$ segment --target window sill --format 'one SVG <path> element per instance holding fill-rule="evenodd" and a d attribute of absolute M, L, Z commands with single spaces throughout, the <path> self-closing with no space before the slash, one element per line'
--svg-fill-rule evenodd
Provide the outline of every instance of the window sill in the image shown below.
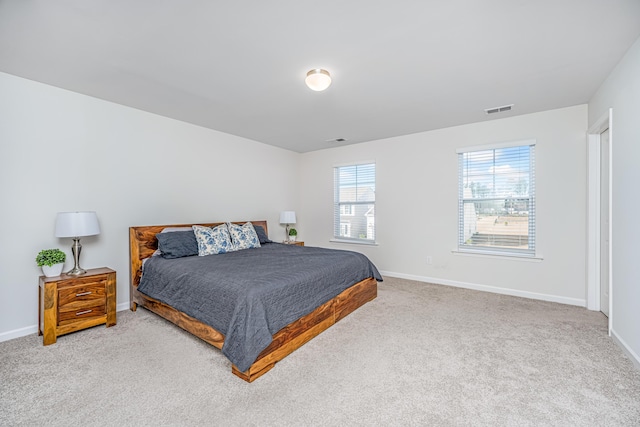
<path fill-rule="evenodd" d="M 462 251 L 455 249 L 450 252 L 455 255 L 469 256 L 474 257 L 495 258 L 499 258 L 520 261 L 536 262 L 540 262 L 544 259 L 541 255 L 531 256 L 512 254 L 508 254 L 496 252 L 478 251 Z"/>
<path fill-rule="evenodd" d="M 330 239 L 330 242 L 335 243 L 342 243 L 360 245 L 374 246 L 378 246 L 377 242 L 363 241 L 346 240 L 340 239 Z"/>

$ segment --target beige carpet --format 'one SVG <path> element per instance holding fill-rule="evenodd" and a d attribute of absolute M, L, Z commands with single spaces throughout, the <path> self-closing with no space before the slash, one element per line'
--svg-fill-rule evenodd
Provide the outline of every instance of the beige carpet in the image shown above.
<path fill-rule="evenodd" d="M 118 312 L 118 325 L 111 328 L 97 327 L 58 338 L 57 344 L 43 348 L 40 337 L 33 335 L 0 343 L 0 425 L 56 426 L 189 425 L 259 426 L 483 425 L 498 426 L 554 425 L 561 426 L 640 426 L 640 373 L 606 334 L 606 319 L 600 314 L 576 307 L 388 278 L 378 287 L 380 296 L 304 346 L 250 385 L 231 375 L 229 362 L 215 349 L 145 310 Z"/>

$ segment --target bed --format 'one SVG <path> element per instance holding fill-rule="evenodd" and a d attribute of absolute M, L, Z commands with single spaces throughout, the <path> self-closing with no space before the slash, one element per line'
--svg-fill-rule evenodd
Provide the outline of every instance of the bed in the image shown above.
<path fill-rule="evenodd" d="M 232 361 L 232 373 L 250 383 L 273 368 L 276 363 L 361 306 L 377 297 L 377 282 L 382 280 L 377 270 L 364 255 L 353 252 L 270 243 L 254 248 L 227 254 L 188 258 L 179 262 L 153 257 L 158 247 L 157 234 L 168 228 L 189 227 L 193 224 L 173 224 L 130 227 L 130 273 L 131 311 L 141 306 L 157 314 L 219 349 Z M 192 282 L 216 282 L 209 295 L 198 295 L 200 288 L 184 291 Z M 344 257 L 363 258 L 370 265 L 359 259 L 360 265 L 339 270 Z M 328 257 L 332 273 L 314 270 L 316 265 Z M 255 226 L 260 226 L 267 233 L 267 221 L 250 221 Z M 203 301 L 214 305 L 216 310 L 206 309 L 200 306 Z M 215 227 L 225 223 L 197 223 L 209 227 Z M 301 294 L 312 295 L 301 303 L 297 299 Z M 286 268 L 291 264 L 309 266 L 300 269 Z M 159 287 L 152 292 L 150 282 Z M 176 301 L 171 300 L 172 294 L 179 294 Z M 145 280 L 141 280 L 145 261 Z M 191 303 L 183 300 L 192 297 Z M 268 268 L 271 264 L 279 268 Z"/>

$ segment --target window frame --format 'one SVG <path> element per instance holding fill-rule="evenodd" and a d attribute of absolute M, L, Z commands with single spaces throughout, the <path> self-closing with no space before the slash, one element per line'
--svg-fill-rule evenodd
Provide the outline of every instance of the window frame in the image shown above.
<path fill-rule="evenodd" d="M 532 258 L 538 258 L 536 246 L 537 241 L 536 230 L 537 229 L 535 171 L 535 153 L 536 139 L 531 139 L 485 145 L 460 148 L 456 150 L 458 166 L 458 227 L 457 252 L 470 254 L 491 255 L 510 257 Z M 490 197 L 464 197 L 465 184 L 464 154 L 485 151 L 494 151 L 517 147 L 529 147 L 529 159 L 528 196 L 516 196 L 511 200 L 527 201 L 528 231 L 528 248 L 524 249 L 499 246 L 466 245 L 465 234 L 465 202 L 485 202 L 505 200 L 505 196 L 494 195 Z M 498 175 L 493 173 L 494 177 Z"/>

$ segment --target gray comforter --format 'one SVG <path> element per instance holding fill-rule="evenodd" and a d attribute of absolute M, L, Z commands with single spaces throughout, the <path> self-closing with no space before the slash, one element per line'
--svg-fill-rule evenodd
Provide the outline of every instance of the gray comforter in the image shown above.
<path fill-rule="evenodd" d="M 138 290 L 175 308 L 211 326 L 225 335 L 225 341 L 222 352 L 241 371 L 248 369 L 262 350 L 271 343 L 273 334 L 288 324 L 305 315 L 359 281 L 369 277 L 382 281 L 379 272 L 366 256 L 356 252 L 270 243 L 258 248 L 242 250 L 225 254 L 168 259 L 157 256 L 146 261 Z"/>

